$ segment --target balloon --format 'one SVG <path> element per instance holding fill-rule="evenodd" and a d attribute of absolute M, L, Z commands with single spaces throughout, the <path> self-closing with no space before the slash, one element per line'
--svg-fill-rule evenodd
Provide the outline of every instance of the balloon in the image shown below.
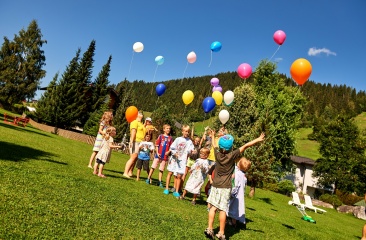
<path fill-rule="evenodd" d="M 214 98 L 216 105 L 221 105 L 223 98 L 222 93 L 219 91 L 215 91 L 212 93 L 212 97 Z"/>
<path fill-rule="evenodd" d="M 138 114 L 138 110 L 135 106 L 131 106 L 127 108 L 125 114 L 126 120 L 127 118 L 128 123 L 130 123 L 137 118 Z"/>
<path fill-rule="evenodd" d="M 186 105 L 190 104 L 193 100 L 194 99 L 194 95 L 192 91 L 191 90 L 187 90 L 183 93 L 182 98 L 182 99 L 185 105 Z"/>
<path fill-rule="evenodd" d="M 211 86 L 215 87 L 216 86 L 219 84 L 219 79 L 217 78 L 212 78 L 210 81 Z"/>
<path fill-rule="evenodd" d="M 275 32 L 273 36 L 274 41 L 279 45 L 282 45 L 284 42 L 286 38 L 286 36 L 285 32 L 281 31 L 283 30 L 279 30 Z"/>
<path fill-rule="evenodd" d="M 224 94 L 224 103 L 227 105 L 229 105 L 233 102 L 234 98 L 234 94 L 233 92 L 229 90 L 230 91 L 226 91 Z"/>
<path fill-rule="evenodd" d="M 309 61 L 303 58 L 299 58 L 293 62 L 290 69 L 290 73 L 293 79 L 295 80 L 297 84 L 301 86 L 302 85 L 308 80 L 312 72 L 312 67 Z"/>
<path fill-rule="evenodd" d="M 164 84 L 161 83 L 157 85 L 156 88 L 156 92 L 158 96 L 160 96 L 165 93 L 166 88 Z"/>
<path fill-rule="evenodd" d="M 191 52 L 187 55 L 187 61 L 192 64 L 193 63 L 195 62 L 197 57 L 196 56 L 195 52 L 193 51 Z"/>
<path fill-rule="evenodd" d="M 221 110 L 219 114 L 219 118 L 222 124 L 225 124 L 229 119 L 230 115 L 228 111 L 224 109 L 225 110 Z"/>
<path fill-rule="evenodd" d="M 220 42 L 216 41 L 212 43 L 210 49 L 211 47 L 211 51 L 216 52 L 220 51 L 222 47 L 222 44 Z"/>
<path fill-rule="evenodd" d="M 134 42 L 133 49 L 135 52 L 142 52 L 144 48 L 144 45 L 140 42 L 136 42 L 135 44 Z"/>
<path fill-rule="evenodd" d="M 164 62 L 164 57 L 162 56 L 158 56 L 155 58 L 155 62 L 158 64 L 156 65 L 162 65 Z"/>
<path fill-rule="evenodd" d="M 222 87 L 219 85 L 215 86 L 214 86 L 212 90 L 213 92 L 216 91 L 222 92 Z"/>
<path fill-rule="evenodd" d="M 214 98 L 210 97 L 207 97 L 203 100 L 202 105 L 203 109 L 205 113 L 207 113 L 211 111 L 215 108 L 216 104 Z"/>
<path fill-rule="evenodd" d="M 240 78 L 246 79 L 246 78 L 250 77 L 250 76 L 252 72 L 252 68 L 249 64 L 245 63 L 241 63 L 243 64 L 240 64 L 237 70 L 237 72 Z"/>

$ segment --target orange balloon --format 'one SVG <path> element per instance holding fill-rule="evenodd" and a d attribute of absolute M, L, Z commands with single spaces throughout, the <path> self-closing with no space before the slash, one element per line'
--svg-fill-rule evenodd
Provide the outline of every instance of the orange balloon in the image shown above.
<path fill-rule="evenodd" d="M 138 113 L 138 109 L 134 106 L 131 106 L 127 108 L 125 114 L 127 121 L 130 123 L 137 118 Z"/>
<path fill-rule="evenodd" d="M 293 62 L 290 69 L 290 73 L 293 79 L 295 80 L 297 84 L 301 86 L 302 85 L 308 80 L 312 72 L 312 67 L 309 61 L 303 58 L 299 58 Z"/>

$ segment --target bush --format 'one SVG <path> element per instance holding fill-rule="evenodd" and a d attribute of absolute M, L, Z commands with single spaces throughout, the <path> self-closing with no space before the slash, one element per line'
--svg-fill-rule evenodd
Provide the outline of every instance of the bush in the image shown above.
<path fill-rule="evenodd" d="M 361 197 L 353 194 L 345 193 L 342 192 L 338 190 L 336 190 L 336 194 L 343 204 L 348 205 L 353 205 L 359 201 L 360 201 L 365 198 L 363 196 Z"/>
<path fill-rule="evenodd" d="M 323 194 L 325 195 L 321 195 L 319 199 L 320 200 L 322 201 L 330 204 L 333 205 L 334 210 L 335 209 L 342 205 L 342 201 L 339 199 L 337 195 Z"/>
<path fill-rule="evenodd" d="M 295 191 L 295 187 L 292 182 L 292 181 L 286 179 L 281 181 L 280 181 L 278 185 L 278 191 L 279 193 L 287 195 L 290 194 L 290 193 Z"/>
<path fill-rule="evenodd" d="M 278 192 L 278 184 L 276 183 L 263 183 L 263 189 L 270 190 L 268 191 Z"/>

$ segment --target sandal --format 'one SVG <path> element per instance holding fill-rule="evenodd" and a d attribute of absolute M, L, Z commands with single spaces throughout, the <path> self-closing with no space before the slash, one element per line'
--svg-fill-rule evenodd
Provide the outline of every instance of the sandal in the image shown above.
<path fill-rule="evenodd" d="M 219 231 L 216 235 L 216 239 L 217 238 L 220 240 L 226 240 L 226 239 L 225 235 L 220 233 Z"/>
<path fill-rule="evenodd" d="M 206 238 L 213 239 L 214 239 L 214 233 L 212 229 L 206 228 L 204 232 L 204 233 L 206 237 Z"/>
<path fill-rule="evenodd" d="M 185 198 L 184 196 L 181 196 L 177 199 L 182 200 L 186 199 Z"/>
<path fill-rule="evenodd" d="M 191 204 L 194 205 L 196 205 L 196 201 L 194 200 L 192 200 Z"/>

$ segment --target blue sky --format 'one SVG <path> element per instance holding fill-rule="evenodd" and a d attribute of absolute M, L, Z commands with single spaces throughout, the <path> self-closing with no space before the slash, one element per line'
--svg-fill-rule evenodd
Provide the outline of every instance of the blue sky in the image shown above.
<path fill-rule="evenodd" d="M 305 1 L 283 0 L 274 1 L 270 0 L 254 1 L 236 0 L 220 1 L 216 0 L 206 1 L 189 0 L 183 1 L 161 1 L 157 0 L 113 1 L 80 0 L 76 1 L 2 0 L 0 4 L 0 45 L 4 36 L 12 39 L 22 28 L 26 29 L 33 18 L 37 21 L 44 38 L 48 43 L 42 48 L 45 52 L 47 74 L 41 85 L 46 87 L 57 71 L 63 73 L 78 48 L 84 53 L 92 40 L 96 40 L 96 46 L 93 76 L 97 75 L 111 54 L 113 56 L 109 81 L 116 84 L 124 79 L 160 82 L 185 77 L 212 75 L 222 72 L 235 71 L 241 63 L 249 63 L 254 71 L 261 59 L 270 59 L 279 46 L 273 40 L 274 31 L 283 30 L 287 36 L 286 40 L 272 59 L 278 61 L 278 71 L 290 76 L 290 66 L 297 58 L 305 58 L 311 62 L 313 70 L 310 79 L 316 82 L 337 85 L 343 84 L 361 90 L 366 90 L 366 0 L 309 0 Z M 211 55 L 210 44 L 218 40 L 222 45 L 220 52 L 213 52 L 210 68 Z M 187 54 L 192 51 L 197 54 L 197 62 L 187 65 Z M 139 53 L 134 53 L 132 47 L 135 42 L 143 42 L 144 50 Z M 159 55 L 164 56 L 165 62 L 158 67 L 154 60 Z"/>

